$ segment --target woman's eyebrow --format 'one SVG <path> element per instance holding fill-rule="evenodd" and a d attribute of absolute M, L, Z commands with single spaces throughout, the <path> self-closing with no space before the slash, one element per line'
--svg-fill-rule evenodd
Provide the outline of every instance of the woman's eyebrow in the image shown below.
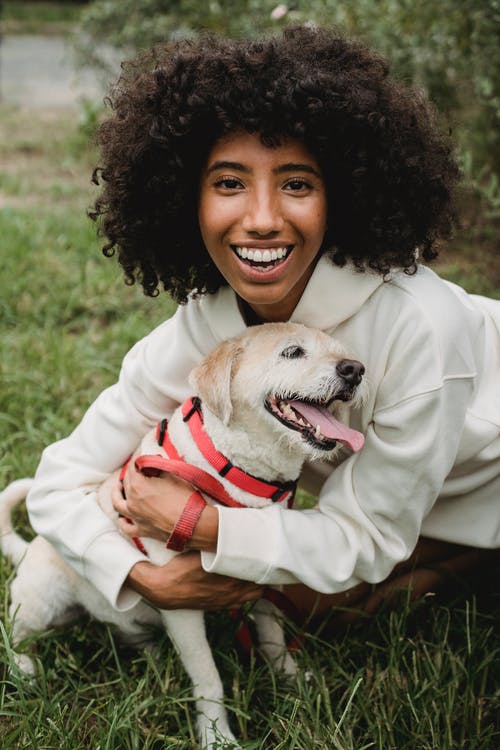
<path fill-rule="evenodd" d="M 321 178 L 321 174 L 311 165 L 307 163 L 300 163 L 290 162 L 279 165 L 271 171 L 275 174 L 281 174 L 291 172 L 304 172 Z M 232 170 L 241 172 L 246 174 L 250 174 L 252 170 L 247 166 L 241 163 L 237 162 L 223 160 L 219 160 L 210 165 L 207 170 L 207 175 L 219 170 Z"/>
<path fill-rule="evenodd" d="M 311 174 L 313 174 L 318 177 L 322 177 L 318 170 L 311 165 L 307 163 L 286 163 L 281 165 L 272 170 L 276 174 L 282 174 L 288 172 L 305 172 Z"/>
<path fill-rule="evenodd" d="M 222 161 L 217 161 L 210 165 L 207 170 L 207 174 L 209 174 L 220 169 L 231 170 L 239 171 L 245 173 L 250 173 L 251 171 L 249 168 L 242 164 L 237 162 L 228 161 L 220 160 Z"/>

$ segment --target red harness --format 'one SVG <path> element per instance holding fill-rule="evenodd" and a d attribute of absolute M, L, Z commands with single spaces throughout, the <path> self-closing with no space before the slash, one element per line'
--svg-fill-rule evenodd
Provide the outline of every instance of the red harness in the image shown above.
<path fill-rule="evenodd" d="M 184 422 L 188 424 L 193 440 L 204 457 L 216 469 L 218 474 L 239 488 L 272 502 L 287 502 L 287 507 L 292 508 L 296 487 L 296 481 L 281 482 L 269 482 L 254 476 L 233 465 L 229 459 L 217 450 L 204 428 L 200 398 L 192 397 L 186 400 L 181 408 Z M 225 506 L 242 508 L 246 506 L 238 502 L 229 494 L 220 481 L 204 470 L 184 461 L 172 443 L 168 434 L 168 420 L 162 419 L 157 426 L 156 437 L 159 446 L 163 448 L 167 456 L 147 454 L 139 456 L 135 461 L 136 468 L 147 476 L 156 476 L 163 472 L 172 473 L 189 482 L 197 488 Z M 199 492 L 195 492 L 188 500 L 187 514 L 193 526 L 204 506 L 201 505 Z M 181 551 L 187 540 L 182 529 L 171 535 L 167 543 L 168 548 Z M 139 538 L 134 538 L 134 542 L 141 552 L 146 553 L 144 546 Z M 122 482 L 128 465 L 127 461 L 119 474 Z"/>
<path fill-rule="evenodd" d="M 269 482 L 254 476 L 233 465 L 224 455 L 217 450 L 204 428 L 200 398 L 190 396 L 181 407 L 184 422 L 188 424 L 193 440 L 204 457 L 216 469 L 218 474 L 239 488 L 258 496 L 269 500 L 273 503 L 286 501 L 288 508 L 292 508 L 296 489 L 296 481 L 277 483 Z M 207 472 L 184 461 L 172 443 L 168 434 L 168 421 L 164 419 L 157 424 L 156 437 L 159 446 L 163 448 L 168 457 L 147 454 L 139 456 L 135 461 L 136 468 L 147 476 L 157 476 L 162 472 L 172 473 L 191 483 L 197 488 L 225 506 L 242 508 L 247 507 L 233 499 L 220 482 Z M 186 503 L 188 532 L 184 533 L 182 520 L 184 512 L 167 542 L 167 548 L 182 551 L 205 504 L 199 492 L 195 491 Z M 281 609 L 292 620 L 299 621 L 298 613 L 291 601 L 285 595 L 274 589 L 266 589 L 265 596 Z M 236 636 L 245 650 L 249 650 L 252 644 L 248 625 L 242 622 Z M 141 552 L 147 556 L 147 552 L 139 537 L 134 537 L 133 541 Z M 289 649 L 293 650 L 299 648 L 301 639 L 297 638 L 287 644 Z M 123 483 L 130 458 L 121 469 L 120 479 Z"/>
<path fill-rule="evenodd" d="M 204 428 L 200 398 L 192 397 L 185 401 L 181 408 L 184 422 L 187 423 L 194 441 L 201 453 L 216 470 L 218 474 L 239 488 L 258 496 L 276 502 L 287 501 L 288 507 L 292 507 L 296 488 L 296 481 L 273 483 L 256 477 L 233 465 L 229 459 L 217 450 Z M 168 435 L 168 423 L 165 418 L 158 424 L 156 436 L 158 443 L 170 458 L 159 455 L 142 455 L 135 460 L 136 468 L 146 475 L 156 475 L 162 471 L 170 472 L 192 483 L 199 489 L 222 504 L 231 507 L 246 507 L 232 498 L 219 481 L 202 469 L 186 463 L 179 455 Z"/>

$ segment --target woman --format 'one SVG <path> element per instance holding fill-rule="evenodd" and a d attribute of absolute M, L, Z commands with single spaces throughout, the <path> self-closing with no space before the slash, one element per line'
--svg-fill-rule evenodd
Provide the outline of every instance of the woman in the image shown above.
<path fill-rule="evenodd" d="M 72 436 L 46 449 L 27 505 L 33 525 L 118 608 L 129 608 L 141 594 L 159 607 L 226 607 L 259 597 L 265 585 L 282 584 L 303 617 L 348 603 L 370 612 L 393 586 L 412 583 L 415 595 L 439 584 L 424 566 L 438 562 L 457 573 L 483 560 L 485 550 L 499 545 L 500 441 L 500 303 L 468 296 L 419 264 L 434 259 L 438 241 L 449 237 L 453 224 L 452 196 L 459 174 L 449 143 L 437 130 L 433 112 L 421 94 L 390 79 L 387 64 L 375 53 L 328 30 L 299 26 L 266 41 L 232 41 L 209 38 L 172 43 L 140 57 L 126 69 L 110 99 L 115 113 L 101 126 L 99 137 L 103 165 L 94 176 L 104 185 L 94 213 L 106 238 L 105 254 L 117 253 L 128 283 L 139 280 L 147 294 L 156 295 L 160 284 L 181 304 L 176 315 L 136 345 L 124 360 L 119 382 L 97 398 Z M 116 529 L 94 503 L 94 487 L 125 461 L 144 433 L 188 396 L 187 373 L 217 342 L 262 321 L 290 320 L 321 328 L 344 341 L 366 364 L 371 394 L 352 422 L 367 435 L 364 450 L 337 465 L 310 466 L 303 479 L 319 496 L 317 511 L 205 509 L 194 529 L 189 552 L 163 568 L 154 568 Z M 124 481 L 126 502 L 116 487 L 114 508 L 134 520 L 123 532 L 168 538 L 192 490 L 172 476 L 148 480 L 130 468 Z"/>

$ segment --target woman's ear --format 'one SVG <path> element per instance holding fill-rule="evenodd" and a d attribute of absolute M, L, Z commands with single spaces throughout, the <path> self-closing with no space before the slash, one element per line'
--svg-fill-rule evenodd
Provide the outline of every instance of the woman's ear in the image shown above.
<path fill-rule="evenodd" d="M 232 414 L 231 389 L 231 383 L 237 363 L 238 356 L 241 352 L 241 346 L 233 340 L 228 340 L 223 342 L 197 366 L 190 372 L 189 383 L 194 389 L 196 395 L 200 397 L 202 401 L 224 424 L 228 424 Z"/>

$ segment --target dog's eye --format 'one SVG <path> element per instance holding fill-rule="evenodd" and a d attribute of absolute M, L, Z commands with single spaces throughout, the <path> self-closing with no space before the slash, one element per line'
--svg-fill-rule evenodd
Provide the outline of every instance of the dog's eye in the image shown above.
<path fill-rule="evenodd" d="M 287 347 L 281 352 L 281 356 L 287 358 L 299 358 L 305 356 L 305 350 L 301 347 L 296 345 L 292 345 Z"/>

